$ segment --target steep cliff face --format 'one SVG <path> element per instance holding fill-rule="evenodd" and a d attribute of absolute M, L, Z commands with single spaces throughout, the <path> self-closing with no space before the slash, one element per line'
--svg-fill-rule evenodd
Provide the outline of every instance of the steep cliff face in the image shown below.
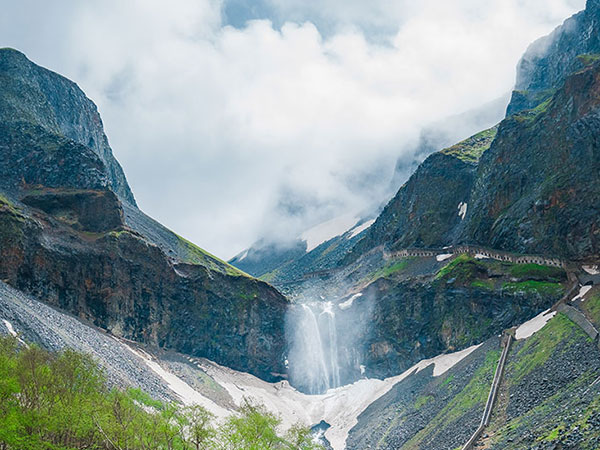
<path fill-rule="evenodd" d="M 0 210 L 0 279 L 23 291 L 34 295 L 53 305 L 73 313 L 119 336 L 156 346 L 172 348 L 191 355 L 203 356 L 236 369 L 248 371 L 267 379 L 277 378 L 275 373 L 283 373 L 283 317 L 287 303 L 276 291 L 264 283 L 242 276 L 229 276 L 198 265 L 179 263 L 169 259 L 160 248 L 150 243 L 140 235 L 120 225 L 108 231 L 97 231 L 106 228 L 107 207 L 103 205 L 87 217 L 93 226 L 75 227 L 64 219 L 75 214 L 54 216 L 37 209 L 19 209 L 6 203 Z M 52 193 L 43 205 L 38 197 L 34 203 L 45 210 L 64 213 L 64 207 L 54 209 L 56 193 Z M 87 222 L 84 217 L 73 223 Z M 86 195 L 104 195 L 87 191 Z M 93 221 L 97 215 L 101 222 Z"/>
<path fill-rule="evenodd" d="M 352 250 L 348 258 L 353 258 L 379 245 L 385 245 L 391 248 L 422 247 L 442 247 L 453 241 L 462 228 L 465 215 L 468 210 L 469 199 L 477 171 L 477 165 L 480 157 L 489 147 L 496 135 L 496 126 L 427 158 L 387 205 L 376 221 Z"/>
<path fill-rule="evenodd" d="M 288 301 L 271 286 L 250 277 L 185 240 L 148 217 L 137 208 L 124 176 L 108 145 L 96 107 L 73 83 L 30 62 L 20 52 L 0 50 L 0 76 L 3 82 L 0 92 L 0 279 L 21 290 L 88 320 L 118 336 L 211 359 L 222 364 L 273 380 L 284 372 L 284 317 Z"/>
<path fill-rule="evenodd" d="M 426 160 L 387 206 L 376 222 L 352 251 L 352 259 L 379 245 L 391 248 L 414 247 L 439 247 L 467 243 L 523 253 L 544 254 L 574 260 L 596 260 L 600 249 L 600 147 L 598 143 L 600 119 L 600 60 L 568 76 L 562 86 L 547 100 L 533 109 L 510 116 L 500 123 L 497 133 L 489 133 L 487 141 L 479 147 L 478 158 L 465 157 L 466 146 L 461 144 L 433 155 Z"/>
<path fill-rule="evenodd" d="M 563 87 L 550 99 L 534 110 L 509 117 L 501 125 L 496 139 L 489 150 L 482 157 L 475 186 L 471 194 L 471 208 L 466 217 L 467 224 L 463 239 L 492 247 L 530 253 L 557 255 L 570 259 L 596 259 L 600 249 L 600 146 L 598 142 L 600 126 L 600 64 L 596 63 L 568 77 Z"/>
<path fill-rule="evenodd" d="M 587 62 L 600 57 L 600 0 L 588 0 L 585 10 L 575 15 L 567 20 L 551 34 L 539 39 L 531 44 L 519 63 L 517 70 L 517 79 L 512 98 L 507 111 L 507 115 L 534 108 L 550 97 L 563 82 L 568 75 L 584 67 Z"/>
<path fill-rule="evenodd" d="M 105 167 L 105 176 L 112 190 L 123 200 L 135 205 L 134 197 L 128 185 L 121 166 L 114 157 L 103 129 L 102 121 L 95 105 L 79 88 L 75 83 L 55 73 L 34 64 L 21 53 L 15 50 L 5 48 L 0 50 L 0 77 L 2 88 L 0 99 L 0 120 L 6 133 L 15 128 L 17 136 L 23 133 L 23 127 L 29 128 L 29 135 L 42 134 L 42 130 L 65 138 L 70 141 L 71 145 L 78 144 L 94 152 Z M 25 177 L 25 182 L 31 181 Z M 38 127 L 42 129 L 35 132 Z"/>
<path fill-rule="evenodd" d="M 499 331 L 523 322 L 549 307 L 563 295 L 568 285 L 564 270 L 506 263 L 497 261 L 475 259 L 462 255 L 450 262 L 432 276 L 410 277 L 402 276 L 402 270 L 371 283 L 362 293 L 366 300 L 372 299 L 371 329 L 364 339 L 366 350 L 365 365 L 370 369 L 368 373 L 383 376 L 400 373 L 418 361 L 449 351 L 455 351 L 484 341 Z M 403 264 L 408 267 L 409 261 Z"/>

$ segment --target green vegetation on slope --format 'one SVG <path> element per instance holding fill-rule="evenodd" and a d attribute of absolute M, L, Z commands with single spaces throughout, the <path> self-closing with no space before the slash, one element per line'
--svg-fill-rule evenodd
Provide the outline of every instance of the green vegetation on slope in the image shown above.
<path fill-rule="evenodd" d="M 179 240 L 178 245 L 183 249 L 186 256 L 185 262 L 203 265 L 213 270 L 234 276 L 242 276 L 249 277 L 251 276 L 232 266 L 226 262 L 207 252 L 186 239 L 178 235 L 176 235 Z"/>
<path fill-rule="evenodd" d="M 484 363 L 480 366 L 464 389 L 455 395 L 441 411 L 436 415 L 434 419 L 430 422 L 409 441 L 402 448 L 409 449 L 428 448 L 424 439 L 429 439 L 441 432 L 448 426 L 461 426 L 454 423 L 474 408 L 483 410 L 491 385 L 494 374 L 501 352 L 500 350 L 491 350 L 486 355 Z"/>
<path fill-rule="evenodd" d="M 552 442 L 539 448 L 572 448 L 596 450 L 599 435 L 596 422 L 600 417 L 600 392 L 592 387 L 592 383 L 598 379 L 597 353 L 596 346 L 582 330 L 565 315 L 557 314 L 546 326 L 522 343 L 517 341 L 508 358 L 503 384 L 505 396 L 495 409 L 491 424 L 485 432 L 491 435 L 490 442 L 492 448 L 518 449 L 523 448 L 536 448 L 534 442 Z M 589 361 L 576 368 L 581 362 L 580 355 L 584 359 L 589 356 Z"/>
<path fill-rule="evenodd" d="M 600 60 L 600 54 L 582 54 L 577 56 L 577 57 L 582 64 L 587 67 L 591 65 Z"/>
<path fill-rule="evenodd" d="M 176 404 L 159 402 L 140 390 L 108 390 L 103 373 L 90 356 L 69 350 L 53 353 L 34 346 L 23 348 L 14 337 L 0 337 L 0 450 L 64 450 L 85 449 L 108 450 L 126 449 L 135 450 L 181 450 L 202 449 L 207 450 L 276 449 L 287 450 L 296 449 L 313 450 L 321 447 L 312 443 L 309 428 L 295 426 L 284 436 L 276 432 L 281 420 L 259 406 L 245 403 L 236 414 L 217 427 L 212 415 L 200 406 L 180 407 Z"/>
<path fill-rule="evenodd" d="M 24 217 L 12 202 L 6 197 L 0 194 L 0 242 L 8 249 L 9 244 L 16 241 L 23 236 L 23 229 Z"/>
<path fill-rule="evenodd" d="M 15 214 L 19 213 L 18 212 L 16 207 L 13 202 L 10 201 L 6 196 L 1 193 L 0 194 L 0 209 L 6 209 L 10 211 Z"/>
<path fill-rule="evenodd" d="M 476 273 L 486 269 L 485 268 L 484 264 L 467 254 L 461 254 L 439 270 L 435 277 L 436 280 L 444 278 L 456 278 L 462 281 L 465 281 L 473 278 Z"/>
<path fill-rule="evenodd" d="M 543 296 L 550 296 L 559 297 L 564 294 L 564 288 L 562 283 L 532 280 L 526 280 L 528 281 L 514 282 L 507 282 L 502 285 L 504 290 L 510 293 L 519 293 L 532 294 L 537 293 Z"/>
<path fill-rule="evenodd" d="M 545 266 L 534 264 L 513 264 L 510 269 L 510 274 L 515 277 L 531 279 L 532 278 L 540 278 L 560 280 L 566 278 L 566 274 L 564 269 L 555 267 Z"/>
<path fill-rule="evenodd" d="M 523 111 L 514 115 L 513 118 L 519 122 L 525 124 L 532 124 L 537 118 L 542 116 L 548 109 L 551 104 L 554 97 L 551 96 L 540 102 L 535 108 L 528 110 Z"/>
<path fill-rule="evenodd" d="M 453 156 L 465 162 L 472 163 L 477 163 L 484 152 L 489 149 L 497 134 L 498 127 L 497 126 L 481 132 L 463 141 L 441 151 L 444 154 Z"/>
<path fill-rule="evenodd" d="M 580 305 L 586 315 L 591 321 L 597 325 L 600 325 L 600 290 L 597 288 L 595 288 L 588 297 L 585 301 L 583 301 Z"/>
<path fill-rule="evenodd" d="M 378 270 L 370 274 L 368 278 L 374 281 L 380 278 L 386 278 L 394 274 L 404 270 L 409 264 L 409 259 L 403 259 L 403 260 L 391 262 L 386 265 Z"/>
<path fill-rule="evenodd" d="M 533 264 L 514 264 L 509 262 L 489 260 L 478 260 L 467 254 L 461 254 L 439 270 L 435 277 L 436 280 L 453 280 L 476 289 L 489 290 L 494 290 L 497 286 L 502 288 L 505 292 L 512 294 L 520 293 L 531 294 L 537 294 L 543 296 L 559 297 L 564 294 L 564 287 L 562 283 L 567 278 L 564 269 Z"/>
<path fill-rule="evenodd" d="M 518 352 L 513 359 L 512 368 L 512 382 L 516 383 L 537 368 L 544 364 L 552 354 L 557 346 L 572 333 L 583 336 L 583 332 L 577 327 L 563 314 L 559 313 L 541 330 L 528 339 L 523 347 Z"/>

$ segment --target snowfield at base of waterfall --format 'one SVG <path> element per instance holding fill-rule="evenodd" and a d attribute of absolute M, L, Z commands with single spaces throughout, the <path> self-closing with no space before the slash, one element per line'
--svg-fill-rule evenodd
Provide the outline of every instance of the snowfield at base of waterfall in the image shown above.
<path fill-rule="evenodd" d="M 195 360 L 199 367 L 227 391 L 239 406 L 245 398 L 262 404 L 270 411 L 281 417 L 283 429 L 287 429 L 293 424 L 299 422 L 305 425 L 314 425 L 323 420 L 332 426 L 324 433 L 334 450 L 343 450 L 350 429 L 356 425 L 358 417 L 369 405 L 385 394 L 396 384 L 412 374 L 434 364 L 434 376 L 440 376 L 480 346 L 473 346 L 459 352 L 441 355 L 431 359 L 421 361 L 400 375 L 382 380 L 376 379 L 362 379 L 352 384 L 332 389 L 323 394 L 315 395 L 304 394 L 291 387 L 288 382 L 270 383 L 261 380 L 249 374 L 235 371 L 206 360 Z"/>
<path fill-rule="evenodd" d="M 388 392 L 398 383 L 412 374 L 434 364 L 433 376 L 440 376 L 476 349 L 477 345 L 453 354 L 444 354 L 418 363 L 400 375 L 382 380 L 376 379 L 362 379 L 352 384 L 335 388 L 318 395 L 309 395 L 299 392 L 286 381 L 269 383 L 249 374 L 224 367 L 205 359 L 187 357 L 190 370 L 201 370 L 204 374 L 179 375 L 173 372 L 168 363 L 144 351 L 139 344 L 115 337 L 76 318 L 42 303 L 0 282 L 0 334 L 11 334 L 30 342 L 36 342 L 47 348 L 58 350 L 68 347 L 91 354 L 105 370 L 111 385 L 123 387 L 129 386 L 138 387 L 163 401 L 177 400 L 186 405 L 199 404 L 213 413 L 220 422 L 233 413 L 232 404 L 225 400 L 211 400 L 192 386 L 194 380 L 189 377 L 207 375 L 231 397 L 233 404 L 241 405 L 245 398 L 260 404 L 281 418 L 283 431 L 298 422 L 308 426 L 314 425 L 323 420 L 332 425 L 324 434 L 335 450 L 343 450 L 349 432 L 357 423 L 359 415 L 370 405 Z M 542 328 L 553 315 L 546 311 L 517 328 L 517 339 L 524 339 Z"/>

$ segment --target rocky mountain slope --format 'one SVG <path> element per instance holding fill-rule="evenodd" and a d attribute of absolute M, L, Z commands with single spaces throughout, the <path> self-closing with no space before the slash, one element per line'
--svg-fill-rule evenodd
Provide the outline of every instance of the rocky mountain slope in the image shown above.
<path fill-rule="evenodd" d="M 483 140 L 476 158 L 469 159 L 469 147 L 461 143 L 456 151 L 451 148 L 433 155 L 425 161 L 389 204 L 353 252 L 358 255 L 381 244 L 393 248 L 420 247 L 438 247 L 467 243 L 523 253 L 543 254 L 578 260 L 593 259 L 599 252 L 599 204 L 600 151 L 597 144 L 598 116 L 600 101 L 598 94 L 600 64 L 592 64 L 569 76 L 552 97 L 534 109 L 510 116 L 500 123 L 496 134 L 488 130 L 489 140 Z"/>
<path fill-rule="evenodd" d="M 596 343 L 566 316 L 559 313 L 555 317 L 546 316 L 547 324 L 533 335 L 518 338 L 508 353 L 505 374 L 500 385 L 498 399 L 492 413 L 491 422 L 474 448 L 499 449 L 596 449 L 600 443 L 599 421 L 600 417 L 600 351 Z M 358 424 L 351 430 L 347 443 L 347 449 L 451 449 L 462 448 L 479 424 L 500 353 L 498 338 L 492 338 L 443 375 L 436 377 L 425 371 L 417 373 L 396 384 L 391 391 L 371 405 L 358 419 Z M 600 298 L 589 296 L 588 301 L 597 307 Z"/>
<path fill-rule="evenodd" d="M 517 69 L 517 78 L 514 92 L 507 111 L 507 115 L 534 108 L 552 96 L 556 90 L 570 74 L 579 70 L 589 63 L 595 60 L 600 52 L 600 23 L 598 19 L 600 12 L 600 3 L 596 0 L 587 0 L 585 9 L 567 20 L 549 35 L 541 38 L 531 44 L 519 63 Z"/>
<path fill-rule="evenodd" d="M 600 122 L 600 59 L 589 53 L 595 51 L 600 20 L 599 0 L 589 0 L 585 11 L 576 15 L 551 35 L 542 53 L 534 45 L 524 58 L 519 67 L 519 84 L 542 80 L 554 87 L 533 109 L 517 111 L 513 104 L 502 123 L 428 157 L 386 206 L 373 225 L 352 239 L 335 239 L 265 276 L 283 291 L 301 301 L 321 296 L 338 304 L 340 317 L 354 312 L 372 325 L 361 341 L 360 357 L 350 351 L 370 375 L 387 376 L 420 359 L 481 341 L 545 309 L 570 289 L 583 264 L 600 264 Z M 505 251 L 513 255 L 542 255 L 563 260 L 568 274 L 552 274 L 549 267 L 493 261 L 472 251 L 467 261 L 454 253 L 461 245 Z M 401 249 L 436 249 L 432 254 L 402 255 Z M 349 363 L 355 375 L 359 373 L 358 363 Z M 535 91 L 542 81 L 531 84 L 531 92 Z M 568 65 L 556 63 L 572 57 Z"/>
<path fill-rule="evenodd" d="M 96 107 L 73 82 L 28 60 L 23 54 L 13 49 L 0 49 L 0 77 L 2 88 L 0 99 L 0 122 L 3 128 L 2 134 L 14 139 L 51 139 L 49 135 L 64 137 L 64 142 L 56 142 L 56 146 L 66 145 L 85 147 L 96 155 L 105 167 L 106 184 L 123 200 L 135 205 L 135 201 L 120 165 L 113 156 L 107 137 L 104 133 L 101 119 Z M 29 183 L 34 178 L 21 171 L 32 170 L 43 170 L 39 165 L 23 163 L 31 162 L 5 152 L 13 147 L 13 142 L 6 142 L 8 148 L 3 148 L 2 156 L 14 164 L 9 167 L 4 160 L 1 166 L 4 184 L 9 177 L 13 181 Z M 61 183 L 58 179 L 53 180 L 45 179 L 49 187 L 59 187 L 52 184 Z M 59 177 L 67 175 L 61 173 L 54 176 Z"/>
<path fill-rule="evenodd" d="M 598 76 L 600 57 L 600 1 L 588 0 L 585 10 L 570 18 L 550 35 L 532 44 L 519 63 L 516 84 L 506 118 L 497 126 L 479 133 L 464 141 L 433 154 L 426 159 L 386 206 L 373 225 L 335 260 L 320 268 L 329 270 L 346 266 L 379 246 L 394 249 L 413 247 L 426 248 L 465 244 L 474 244 L 516 252 L 542 254 L 576 260 L 595 259 L 598 254 L 600 181 L 597 135 L 600 100 L 598 96 Z M 320 269 L 309 264 L 294 271 L 293 279 L 286 273 L 273 278 L 276 285 L 299 280 L 298 273 L 305 275 Z M 317 258 L 309 252 L 303 259 L 309 261 Z"/>
<path fill-rule="evenodd" d="M 288 301 L 267 284 L 250 277 L 178 236 L 142 213 L 137 207 L 122 170 L 112 155 L 96 107 L 74 83 L 27 60 L 22 53 L 4 48 L 0 53 L 0 76 L 3 81 L 0 100 L 0 280 L 87 320 L 119 336 L 159 347 L 174 348 L 192 355 L 208 357 L 220 363 L 270 379 L 277 378 L 284 370 L 283 320 Z"/>

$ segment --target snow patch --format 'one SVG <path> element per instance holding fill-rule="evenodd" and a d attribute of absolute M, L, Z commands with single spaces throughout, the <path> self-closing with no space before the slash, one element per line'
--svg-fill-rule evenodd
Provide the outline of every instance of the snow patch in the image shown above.
<path fill-rule="evenodd" d="M 516 329 L 515 338 L 518 340 L 525 339 L 531 336 L 544 327 L 548 321 L 556 315 L 556 311 L 552 311 L 552 312 L 548 309 L 537 316 L 527 321 L 522 324 Z"/>
<path fill-rule="evenodd" d="M 587 265 L 583 265 L 582 268 L 584 271 L 591 275 L 596 275 L 600 274 L 600 271 L 599 266 L 595 265 L 591 266 Z"/>
<path fill-rule="evenodd" d="M 26 347 L 28 347 L 28 346 L 19 336 L 18 338 L 18 333 L 14 330 L 13 326 L 8 320 L 4 319 L 3 318 L 3 322 L 6 328 L 10 335 L 17 338 L 18 341 Z"/>
<path fill-rule="evenodd" d="M 17 334 L 12 325 L 8 320 L 3 319 L 3 322 L 5 326 L 9 333 L 10 334 L 14 337 L 17 337 Z"/>
<path fill-rule="evenodd" d="M 460 202 L 458 206 L 458 214 L 461 218 L 463 221 L 465 217 L 466 216 L 468 204 L 464 202 Z"/>
<path fill-rule="evenodd" d="M 488 257 L 482 254 L 478 253 L 474 256 L 474 258 L 479 260 L 482 259 L 488 259 Z"/>
<path fill-rule="evenodd" d="M 181 401 L 186 405 L 200 405 L 215 415 L 219 420 L 232 414 L 231 412 L 205 397 L 194 389 L 184 381 L 175 375 L 167 371 L 155 361 L 153 360 L 151 356 L 141 350 L 136 350 L 123 341 L 119 340 L 115 338 L 118 342 L 122 344 L 132 353 L 143 360 L 146 365 L 161 378 L 165 381 L 171 390 L 180 397 Z"/>
<path fill-rule="evenodd" d="M 479 347 L 482 344 L 478 344 L 470 347 L 461 351 L 448 354 L 439 355 L 431 360 L 435 365 L 433 373 L 434 378 L 443 374 Z"/>
<path fill-rule="evenodd" d="M 583 298 L 592 288 L 592 286 L 590 285 L 586 285 L 581 287 L 579 292 L 577 296 L 572 299 L 572 301 L 575 301 L 579 299 L 582 299 L 583 302 Z"/>
<path fill-rule="evenodd" d="M 474 346 L 460 352 L 442 355 L 428 360 L 421 361 L 400 375 L 383 380 L 373 379 L 362 379 L 352 384 L 336 388 L 319 395 L 307 395 L 299 392 L 284 381 L 272 384 L 259 379 L 249 374 L 235 371 L 206 360 L 198 360 L 196 365 L 227 390 L 238 406 L 246 398 L 257 401 L 262 404 L 270 411 L 280 416 L 282 420 L 282 428 L 286 429 L 296 422 L 300 422 L 306 425 L 313 425 L 324 420 L 332 426 L 324 434 L 335 450 L 343 450 L 350 429 L 356 425 L 358 416 L 372 403 L 385 394 L 397 383 L 414 373 L 434 364 L 434 377 L 444 373 L 478 347 Z"/>
<path fill-rule="evenodd" d="M 352 214 L 348 214 L 330 220 L 320 224 L 308 230 L 301 234 L 300 239 L 306 241 L 307 245 L 307 252 L 309 252 L 324 242 L 334 237 L 341 235 L 349 229 L 361 219 Z"/>
<path fill-rule="evenodd" d="M 436 256 L 436 260 L 439 262 L 444 261 L 452 257 L 454 255 L 452 254 L 441 254 Z"/>
<path fill-rule="evenodd" d="M 240 257 L 239 257 L 238 261 L 241 261 L 245 259 L 248 256 L 249 250 L 248 248 L 247 251 L 246 249 Z"/>
<path fill-rule="evenodd" d="M 353 238 L 362 232 L 367 229 L 372 225 L 374 224 L 375 220 L 376 219 L 373 219 L 366 222 L 361 225 L 356 227 L 351 230 L 351 234 L 349 237 L 349 239 Z"/>
<path fill-rule="evenodd" d="M 347 300 L 339 304 L 338 306 L 341 310 L 345 310 L 351 307 L 353 303 L 354 300 L 359 297 L 362 296 L 362 293 L 358 293 L 354 295 Z"/>

